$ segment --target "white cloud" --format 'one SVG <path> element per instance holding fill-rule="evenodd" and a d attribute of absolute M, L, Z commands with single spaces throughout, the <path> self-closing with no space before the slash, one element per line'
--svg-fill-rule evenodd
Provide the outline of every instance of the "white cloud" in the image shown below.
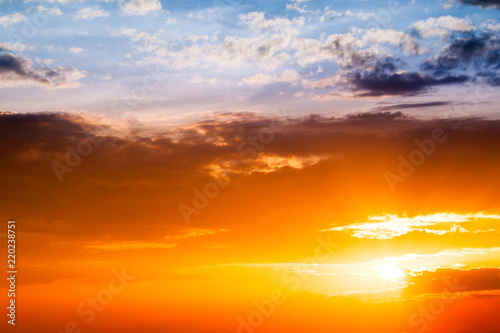
<path fill-rule="evenodd" d="M 366 49 L 367 42 L 359 39 L 351 32 L 346 34 L 332 34 L 323 42 L 319 40 L 310 38 L 303 38 L 294 40 L 292 47 L 296 50 L 297 63 L 302 66 L 327 60 L 335 60 L 340 66 L 357 65 L 356 61 L 360 61 L 371 57 L 377 53 L 377 49 Z"/>
<path fill-rule="evenodd" d="M 207 41 L 209 40 L 209 36 L 205 35 L 200 35 L 202 36 L 196 35 L 190 35 L 187 39 L 190 41 L 194 42 L 203 41 Z"/>
<path fill-rule="evenodd" d="M 16 23 L 22 22 L 22 21 L 26 20 L 26 17 L 23 15 L 19 13 L 13 13 L 11 14 L 5 15 L 0 17 L 0 26 L 1 26 L 5 29 L 9 28 L 11 26 Z"/>
<path fill-rule="evenodd" d="M 241 23 L 248 26 L 250 30 L 256 33 L 261 33 L 265 32 L 270 33 L 277 33 L 282 32 L 290 34 L 297 34 L 298 32 L 297 28 L 299 28 L 305 23 L 305 19 L 302 17 L 291 20 L 285 18 L 265 19 L 265 12 L 249 12 L 251 13 L 243 14 L 239 15 L 240 24 Z"/>
<path fill-rule="evenodd" d="M 287 61 L 290 56 L 284 51 L 291 43 L 293 36 L 283 32 L 270 35 L 260 35 L 256 37 L 249 37 L 227 36 L 221 41 L 216 38 L 212 38 L 208 41 L 203 37 L 190 37 L 186 40 L 192 44 L 177 51 L 173 50 L 166 41 L 156 36 L 130 29 L 122 29 L 120 33 L 130 37 L 133 42 L 137 43 L 135 47 L 137 54 L 146 53 L 144 57 L 135 63 L 142 65 L 155 63 L 160 64 L 179 70 L 191 67 L 205 67 L 209 64 L 229 68 L 237 68 L 246 65 L 255 65 L 264 70 L 273 70 Z"/>
<path fill-rule="evenodd" d="M 19 42 L 12 43 L 8 42 L 2 42 L 4 43 L 0 43 L 0 49 L 11 51 L 22 52 L 26 50 L 33 50 L 37 48 L 33 45 L 26 46 L 26 45 Z"/>
<path fill-rule="evenodd" d="M 123 12 L 128 15 L 144 15 L 153 12 L 162 10 L 162 6 L 159 0 L 132 0 L 125 3 L 120 3 L 120 7 Z"/>
<path fill-rule="evenodd" d="M 364 39 L 374 44 L 390 43 L 395 46 L 400 46 L 406 54 L 420 54 L 420 48 L 417 40 L 413 37 L 405 33 L 406 32 L 390 29 L 379 29 L 371 28 L 365 32 Z"/>
<path fill-rule="evenodd" d="M 75 54 L 79 53 L 83 51 L 83 48 L 77 47 L 70 47 L 69 50 L 69 52 L 75 53 Z"/>
<path fill-rule="evenodd" d="M 91 20 L 95 18 L 104 17 L 108 17 L 110 13 L 102 9 L 98 6 L 93 6 L 91 7 L 86 7 L 82 9 L 78 10 L 74 16 L 75 19 Z"/>
<path fill-rule="evenodd" d="M 51 16 L 60 16 L 62 15 L 62 11 L 59 8 L 55 7 L 47 8 L 43 6 L 39 5 L 38 7 L 37 5 L 37 11 L 40 12 L 46 12 Z"/>
<path fill-rule="evenodd" d="M 489 21 L 482 23 L 482 27 L 496 32 L 500 31 L 500 23 L 498 23 L 495 21 Z"/>
<path fill-rule="evenodd" d="M 54 61 L 54 59 L 42 59 L 36 58 L 35 60 L 40 63 L 42 63 L 47 66 L 51 65 Z"/>
<path fill-rule="evenodd" d="M 293 10 L 298 11 L 298 12 L 303 14 L 308 13 L 317 14 L 321 11 L 317 10 L 313 10 L 307 9 L 307 5 L 300 6 L 299 2 L 297 0 L 296 2 L 288 3 L 286 5 L 286 10 Z"/>
<path fill-rule="evenodd" d="M 264 85 L 281 82 L 290 83 L 293 85 L 296 85 L 300 79 L 300 75 L 294 70 L 287 70 L 277 77 L 277 75 L 263 74 L 262 73 L 255 75 L 243 78 L 239 84 Z"/>
<path fill-rule="evenodd" d="M 203 76 L 196 74 L 190 79 L 190 83 L 197 84 L 205 83 L 214 84 L 218 83 L 218 79 L 214 77 L 215 78 L 204 78 Z"/>
<path fill-rule="evenodd" d="M 448 35 L 451 31 L 459 31 L 464 32 L 471 31 L 475 29 L 470 23 L 463 19 L 456 18 L 448 15 L 449 16 L 442 16 L 438 18 L 429 18 L 424 21 L 417 21 L 411 26 L 415 29 L 425 38 L 435 36 L 439 36 L 443 37 Z"/>
<path fill-rule="evenodd" d="M 441 235 L 458 232 L 470 232 L 456 223 L 470 222 L 478 219 L 491 219 L 500 220 L 500 215 L 487 215 L 482 213 L 470 214 L 440 213 L 427 215 L 421 215 L 411 218 L 406 216 L 402 217 L 397 215 L 373 216 L 369 218 L 370 222 L 360 223 L 339 227 L 332 228 L 324 231 L 347 231 L 352 232 L 352 236 L 357 238 L 378 239 L 391 239 L 395 237 L 401 236 L 413 231 L 419 231 Z M 449 227 L 438 229 L 429 228 L 443 223 L 448 224 Z"/>
<path fill-rule="evenodd" d="M 365 13 L 362 9 L 359 13 L 354 13 L 349 10 L 345 12 L 338 12 L 334 10 L 330 9 L 330 6 L 325 6 L 325 11 L 321 18 L 320 17 L 320 22 L 324 22 L 326 19 L 331 20 L 335 18 L 336 17 L 348 16 L 355 17 L 361 20 L 365 21 L 371 18 L 375 18 L 375 15 L 372 13 Z"/>
<path fill-rule="evenodd" d="M 164 65 L 179 70 L 190 67 L 205 67 L 209 64 L 229 68 L 237 68 L 247 65 L 253 65 L 267 71 L 272 71 L 289 60 L 290 56 L 286 51 L 295 37 L 299 32 L 298 28 L 304 24 L 304 18 L 291 20 L 284 18 L 266 19 L 263 12 L 252 12 L 238 16 L 241 24 L 246 26 L 256 35 L 252 37 L 226 36 L 221 40 L 217 35 L 211 36 L 190 36 L 183 41 L 190 41 L 194 45 L 188 45 L 176 50 L 168 46 L 167 42 L 157 37 L 153 43 L 145 34 L 134 31 L 127 31 L 133 42 L 143 44 L 135 46 L 138 53 L 147 53 L 147 55 L 135 63 L 143 65 L 154 63 Z"/>
<path fill-rule="evenodd" d="M 318 80 L 313 80 L 303 79 L 302 82 L 302 86 L 305 88 L 311 89 L 320 88 L 328 88 L 343 84 L 348 84 L 348 80 L 340 73 L 336 73 L 336 74 L 329 76 L 329 77 Z"/>

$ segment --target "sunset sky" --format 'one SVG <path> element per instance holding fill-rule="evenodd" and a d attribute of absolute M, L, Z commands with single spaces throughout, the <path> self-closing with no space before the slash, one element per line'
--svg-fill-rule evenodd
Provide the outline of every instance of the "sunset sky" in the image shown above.
<path fill-rule="evenodd" d="M 286 1 L 32 0 L 16 1 L 0 0 L 0 188 L 2 270 L 7 268 L 6 221 L 16 220 L 18 281 L 16 327 L 1 321 L 2 332 L 102 333 L 107 332 L 210 332 L 263 333 L 270 332 L 491 333 L 500 331 L 500 153 L 500 38 L 500 2 L 491 0 L 400 1 Z M 7 282 L 0 285 L 1 305 L 7 307 Z"/>

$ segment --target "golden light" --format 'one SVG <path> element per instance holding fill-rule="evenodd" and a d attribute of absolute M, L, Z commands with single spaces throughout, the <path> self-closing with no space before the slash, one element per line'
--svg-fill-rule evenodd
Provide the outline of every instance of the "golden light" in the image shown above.
<path fill-rule="evenodd" d="M 377 266 L 378 273 L 381 278 L 389 280 L 397 280 L 402 278 L 405 277 L 405 273 L 401 267 L 397 264 L 393 263 L 390 263 L 379 266 Z"/>

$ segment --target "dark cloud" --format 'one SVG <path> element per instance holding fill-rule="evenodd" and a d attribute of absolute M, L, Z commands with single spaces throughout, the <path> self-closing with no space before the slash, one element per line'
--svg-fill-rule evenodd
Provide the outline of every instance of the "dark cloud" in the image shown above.
<path fill-rule="evenodd" d="M 459 3 L 465 5 L 469 5 L 478 6 L 482 8 L 489 9 L 494 9 L 492 8 L 500 9 L 500 0 L 455 0 Z"/>
<path fill-rule="evenodd" d="M 489 34 L 485 34 L 480 36 L 471 35 L 464 37 L 460 37 L 454 38 L 446 49 L 440 54 L 426 61 L 423 65 L 423 69 L 432 71 L 437 75 L 445 75 L 452 70 L 459 69 L 465 70 L 471 65 L 479 69 L 485 69 L 496 70 L 500 69 L 500 41 L 495 37 Z"/>
<path fill-rule="evenodd" d="M 435 271 L 424 272 L 420 275 L 415 276 L 410 279 L 410 284 L 406 289 L 406 293 L 410 295 L 414 294 L 429 293 L 441 293 L 444 289 L 451 293 L 487 290 L 500 290 L 500 268 L 479 268 L 477 269 L 462 270 L 452 269 L 439 269 Z M 455 285 L 457 288 L 450 287 Z"/>
<path fill-rule="evenodd" d="M 348 66 L 341 69 L 338 76 L 316 82 L 310 83 L 311 88 L 337 88 L 341 94 L 348 92 L 357 97 L 404 96 L 410 96 L 424 93 L 434 87 L 446 85 L 456 85 L 474 81 L 480 77 L 485 77 L 488 84 L 495 86 L 499 85 L 500 69 L 500 41 L 496 36 L 489 34 L 474 35 L 470 33 L 452 34 L 449 44 L 441 53 L 430 58 L 421 65 L 419 71 L 409 70 L 404 62 L 392 57 L 382 57 L 372 56 L 371 61 L 364 61 L 357 66 Z M 413 108 L 410 104 L 401 107 Z M 433 106 L 424 104 L 420 107 L 428 107 Z M 475 75 L 472 75 L 470 69 L 474 70 Z"/>
<path fill-rule="evenodd" d="M 347 115 L 345 119 L 354 120 L 373 120 L 377 121 L 386 120 L 393 120 L 402 118 L 403 119 L 407 117 L 401 112 L 369 112 L 367 113 L 363 113 Z"/>
<path fill-rule="evenodd" d="M 323 85 L 320 87 L 336 87 L 343 91 L 350 91 L 357 97 L 403 96 L 410 96 L 423 93 L 433 87 L 445 85 L 451 85 L 465 83 L 471 79 L 466 75 L 456 75 L 451 73 L 446 75 L 436 76 L 423 72 L 407 71 L 403 70 L 405 64 L 399 60 L 391 57 L 387 57 L 376 61 L 370 65 L 361 68 L 342 70 L 341 75 L 342 79 L 327 85 Z M 318 87 L 313 84 L 312 87 Z"/>
<path fill-rule="evenodd" d="M 391 105 L 381 105 L 374 108 L 374 111 L 391 111 L 409 109 L 430 108 L 440 106 L 445 106 L 453 104 L 451 103 L 453 102 L 445 101 L 436 101 L 436 102 L 414 103 L 407 103 Z"/>
<path fill-rule="evenodd" d="M 485 78 L 487 83 L 492 86 L 500 86 L 500 73 L 493 71 L 483 71 L 478 73 L 478 77 L 483 78 Z"/>
<path fill-rule="evenodd" d="M 208 166 L 234 161 L 245 170 L 261 168 L 263 163 L 239 151 L 239 145 L 273 129 L 272 141 L 263 145 L 257 156 L 287 158 L 330 157 L 302 168 L 282 167 L 270 172 L 233 173 L 229 184 L 204 212 L 192 218 L 202 228 L 226 228 L 234 234 L 256 234 L 245 241 L 251 246 L 276 248 L 276 232 L 281 232 L 283 242 L 290 242 L 294 236 L 282 232 L 291 228 L 287 221 L 294 216 L 307 216 L 312 211 L 326 209 L 333 218 L 340 218 L 355 206 L 363 206 L 363 212 L 377 212 L 380 208 L 422 213 L 441 211 L 487 211 L 497 209 L 500 184 L 499 174 L 491 171 L 499 164 L 500 121 L 476 119 L 461 120 L 463 130 L 452 130 L 457 119 L 418 120 L 399 112 L 376 112 L 342 117 L 327 117 L 315 115 L 299 118 L 272 119 L 250 113 L 223 113 L 201 122 L 163 130 L 161 135 L 144 130 L 133 133 L 113 133 L 111 129 L 84 118 L 62 113 L 24 114 L 0 113 L 0 153 L 2 157 L 0 168 L 0 201 L 3 206 L 1 218 L 23 220 L 23 230 L 31 235 L 27 240 L 26 257 L 34 258 L 41 252 L 45 257 L 60 258 L 61 253 L 72 259 L 81 256 L 81 246 L 90 242 L 130 242 L 132 236 L 134 241 L 161 242 L 168 231 L 186 226 L 178 209 L 179 203 L 192 204 L 194 188 L 202 189 L 211 179 Z M 413 140 L 429 138 L 434 128 L 442 128 L 449 137 L 413 176 L 401 184 L 396 198 L 383 177 L 386 171 L 397 172 L 399 155 L 406 156 L 417 148 Z M 67 165 L 68 148 L 76 151 L 81 142 L 85 143 L 89 139 L 101 142 L 69 173 L 65 173 L 60 183 L 51 165 L 54 161 Z M 325 228 L 325 219 L 319 219 L 292 226 L 296 237 Z M 35 268 L 25 267 L 26 279 L 37 280 L 39 275 Z M 468 201 L 435 199 L 463 194 Z M 248 251 L 245 247 L 234 250 L 233 255 L 244 257 Z M 173 256 L 181 249 L 173 248 Z"/>
<path fill-rule="evenodd" d="M 74 68 L 62 67 L 57 67 L 53 69 L 34 65 L 30 60 L 18 55 L 14 55 L 10 53 L 0 53 L 0 87 L 15 86 L 31 86 L 54 87 L 65 87 L 78 85 L 77 81 L 86 75 Z M 0 52 L 4 51 L 0 49 Z"/>
<path fill-rule="evenodd" d="M 424 92 L 431 88 L 436 86 L 458 84 L 466 82 L 470 79 L 464 75 L 448 75 L 440 78 L 436 78 L 428 74 L 417 72 L 393 73 L 385 73 L 377 71 L 371 72 L 360 72 L 350 75 L 350 83 L 354 85 L 356 89 L 364 91 L 358 94 L 359 97 L 370 97 L 404 95 L 415 95 Z"/>
<path fill-rule="evenodd" d="M 24 60 L 20 58 L 16 57 L 15 57 L 11 54 L 1 54 L 0 57 L 0 73 L 3 73 L 12 71 L 16 73 L 21 76 L 26 75 L 28 74 L 23 69 L 26 65 Z"/>

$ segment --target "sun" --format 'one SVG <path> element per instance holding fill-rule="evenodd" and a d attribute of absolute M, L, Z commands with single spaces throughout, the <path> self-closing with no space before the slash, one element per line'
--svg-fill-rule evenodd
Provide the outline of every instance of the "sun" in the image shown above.
<path fill-rule="evenodd" d="M 377 266 L 378 273 L 381 278 L 389 280 L 397 280 L 402 278 L 405 277 L 405 273 L 401 267 L 397 264 L 393 263 L 388 263 L 383 265 Z"/>

